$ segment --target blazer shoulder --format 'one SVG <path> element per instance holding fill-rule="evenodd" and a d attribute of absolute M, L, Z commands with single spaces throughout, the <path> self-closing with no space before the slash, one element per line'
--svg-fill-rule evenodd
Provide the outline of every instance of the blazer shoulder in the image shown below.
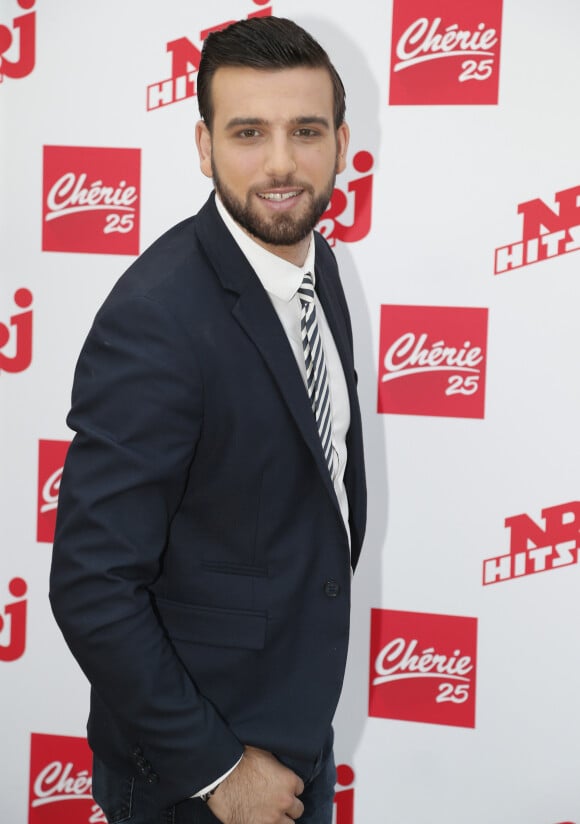
<path fill-rule="evenodd" d="M 148 247 L 139 256 L 119 278 L 100 309 L 107 311 L 126 304 L 134 299 L 145 297 L 161 303 L 177 307 L 184 303 L 190 306 L 195 302 L 195 294 L 200 298 L 210 290 L 215 279 L 212 265 L 200 241 L 200 226 L 208 209 L 207 202 L 196 215 L 187 218 L 167 230 Z"/>
<path fill-rule="evenodd" d="M 150 245 L 129 267 L 120 277 L 112 291 L 113 295 L 145 294 L 162 285 L 164 281 L 170 281 L 183 270 L 190 269 L 196 256 L 197 238 L 195 231 L 196 215 L 182 221 L 165 232 Z"/>

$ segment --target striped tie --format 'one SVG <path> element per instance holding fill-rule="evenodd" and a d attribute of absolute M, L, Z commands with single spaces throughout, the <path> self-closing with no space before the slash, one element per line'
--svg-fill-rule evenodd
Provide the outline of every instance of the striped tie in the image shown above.
<path fill-rule="evenodd" d="M 301 305 L 301 334 L 306 368 L 307 390 L 315 417 L 324 455 L 332 478 L 333 476 L 333 460 L 332 425 L 329 384 L 321 338 L 316 317 L 316 311 L 314 299 L 314 285 L 311 273 L 306 273 L 297 292 Z"/>

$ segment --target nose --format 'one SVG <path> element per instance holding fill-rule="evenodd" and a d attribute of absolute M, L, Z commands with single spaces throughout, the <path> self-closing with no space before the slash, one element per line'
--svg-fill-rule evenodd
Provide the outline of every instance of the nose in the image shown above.
<path fill-rule="evenodd" d="M 267 152 L 265 160 L 265 171 L 268 176 L 278 179 L 283 179 L 294 173 L 297 167 L 291 142 L 289 138 L 285 135 L 274 135 L 268 142 Z"/>

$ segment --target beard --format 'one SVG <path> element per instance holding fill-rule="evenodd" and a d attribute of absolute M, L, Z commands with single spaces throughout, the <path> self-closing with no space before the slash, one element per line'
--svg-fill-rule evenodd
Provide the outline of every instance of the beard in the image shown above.
<path fill-rule="evenodd" d="M 332 174 L 325 189 L 317 195 L 312 186 L 299 183 L 289 178 L 282 180 L 271 180 L 267 185 L 252 187 L 247 193 L 245 203 L 236 197 L 221 180 L 212 156 L 212 175 L 215 188 L 224 206 L 235 221 L 252 236 L 264 243 L 276 246 L 292 246 L 304 240 L 315 227 L 328 205 L 335 186 L 336 172 Z M 288 214 L 272 215 L 268 218 L 261 217 L 254 205 L 254 199 L 259 192 L 280 187 L 294 187 L 306 193 L 309 197 L 309 202 L 305 213 L 298 217 L 294 217 Z"/>

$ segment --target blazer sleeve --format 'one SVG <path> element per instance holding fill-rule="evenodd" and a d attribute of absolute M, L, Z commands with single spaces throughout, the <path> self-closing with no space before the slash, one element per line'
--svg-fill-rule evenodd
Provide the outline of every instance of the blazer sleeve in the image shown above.
<path fill-rule="evenodd" d="M 97 316 L 77 364 L 69 424 L 77 433 L 68 453 L 61 484 L 50 588 L 52 609 L 67 642 L 101 702 L 117 721 L 127 748 L 127 762 L 136 752 L 151 765 L 160 808 L 190 796 L 223 774 L 241 757 L 243 747 L 211 704 L 201 695 L 182 665 L 156 617 L 148 589 L 160 572 L 172 518 L 180 504 L 203 419 L 203 387 L 190 336 L 182 329 L 165 306 L 145 295 L 108 301 Z"/>

